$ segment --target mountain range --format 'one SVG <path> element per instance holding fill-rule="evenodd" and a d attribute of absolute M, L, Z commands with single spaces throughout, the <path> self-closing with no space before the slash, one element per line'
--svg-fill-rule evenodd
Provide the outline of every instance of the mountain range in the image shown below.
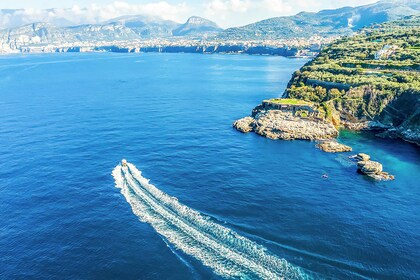
<path fill-rule="evenodd" d="M 385 0 L 373 4 L 356 7 L 347 7 L 331 10 L 323 10 L 316 13 L 302 12 L 293 16 L 271 18 L 241 27 L 225 29 L 219 36 L 220 38 L 237 40 L 246 39 L 273 39 L 280 38 L 309 37 L 313 35 L 329 36 L 344 35 L 348 35 L 361 28 L 376 23 L 381 23 L 393 20 L 397 20 L 407 16 L 420 14 L 420 0 L 405 1 Z"/>
<path fill-rule="evenodd" d="M 384 0 L 373 4 L 356 7 L 347 7 L 331 10 L 324 10 L 317 13 L 302 12 L 296 15 L 272 18 L 244 26 L 224 30 L 210 20 L 195 16 L 191 17 L 183 24 L 157 17 L 138 15 L 120 17 L 96 24 L 88 24 L 74 25 L 66 19 L 56 16 L 52 18 L 45 17 L 45 21 L 32 23 L 17 27 L 0 30 L 0 51 L 17 50 L 27 46 L 64 45 L 74 45 L 87 43 L 91 44 L 109 42 L 127 42 L 135 40 L 166 39 L 173 41 L 177 39 L 227 41 L 257 41 L 297 38 L 307 39 L 314 35 L 318 35 L 325 38 L 346 35 L 365 26 L 403 18 L 409 15 L 420 15 L 420 0 L 407 1 L 403 0 Z M 24 12 L 15 12 L 21 10 L 0 10 L 0 22 L 7 22 L 14 25 L 31 20 Z"/>

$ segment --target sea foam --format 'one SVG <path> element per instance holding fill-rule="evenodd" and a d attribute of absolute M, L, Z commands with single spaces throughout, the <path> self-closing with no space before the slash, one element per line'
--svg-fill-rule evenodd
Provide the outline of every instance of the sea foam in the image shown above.
<path fill-rule="evenodd" d="M 167 195 L 149 182 L 134 165 L 128 163 L 127 166 L 116 166 L 112 173 L 115 180 L 116 187 L 120 188 L 122 193 L 131 207 L 135 215 L 139 217 L 141 221 L 148 223 L 172 245 L 176 248 L 197 259 L 210 268 L 217 274 L 226 278 L 263 279 L 306 279 L 310 278 L 301 269 L 278 257 L 268 252 L 266 248 L 240 235 L 233 230 L 215 223 L 208 217 L 180 203 L 177 198 Z"/>

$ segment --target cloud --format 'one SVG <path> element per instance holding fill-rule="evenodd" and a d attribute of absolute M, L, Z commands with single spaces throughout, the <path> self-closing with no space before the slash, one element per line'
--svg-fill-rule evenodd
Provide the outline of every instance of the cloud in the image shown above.
<path fill-rule="evenodd" d="M 162 18 L 179 22 L 184 22 L 189 16 L 196 15 L 204 17 L 214 21 L 223 27 L 228 27 L 244 25 L 260 20 L 272 17 L 292 15 L 302 11 L 314 12 L 324 9 L 332 9 L 347 6 L 357 6 L 375 2 L 378 0 L 336 0 L 332 1 L 328 0 L 210 0 L 206 1 L 186 0 L 144 0 L 142 4 L 130 4 L 135 0 L 114 0 L 114 2 L 102 5 L 92 4 L 83 7 L 78 5 L 68 8 L 48 9 L 50 10 L 29 8 L 22 10 L 8 11 L 0 10 L 0 29 L 17 26 L 34 22 L 46 21 L 59 26 L 68 25 L 73 25 L 89 23 L 99 23 L 117 17 L 125 15 L 140 15 L 157 16 Z M 52 3 L 57 0 L 48 0 Z M 17 0 L 10 0 L 11 3 Z M 90 3 L 96 0 L 89 0 Z M 84 1 L 79 1 L 79 3 L 84 3 Z"/>
<path fill-rule="evenodd" d="M 264 8 L 269 11 L 275 12 L 280 14 L 281 15 L 289 14 L 290 13 L 293 11 L 293 7 L 292 3 L 289 2 L 291 1 L 277 0 L 264 0 L 262 6 Z"/>
<path fill-rule="evenodd" d="M 242 13 L 247 12 L 251 4 L 251 1 L 247 0 L 213 0 L 205 5 L 206 13 L 214 15 L 217 15 L 221 13 Z"/>
<path fill-rule="evenodd" d="M 101 7 L 94 5 L 90 6 L 90 10 L 94 11 L 100 19 L 108 19 L 124 15 L 134 15 L 139 14 L 144 15 L 159 16 L 165 19 L 172 20 L 176 21 L 183 20 L 185 16 L 190 10 L 188 6 L 184 3 L 175 4 L 171 4 L 165 1 L 156 2 L 152 2 L 145 4 L 129 4 L 125 2 L 120 1 L 116 1 L 111 4 Z"/>
<path fill-rule="evenodd" d="M 204 5 L 204 16 L 211 18 L 217 18 L 217 22 L 223 26 L 228 26 L 232 25 L 232 22 L 237 22 L 236 26 L 271 17 L 285 15 L 289 15 L 293 10 L 293 5 L 291 0 L 213 0 Z"/>
<path fill-rule="evenodd" d="M 223 27 L 227 27 L 243 25 L 272 17 L 287 16 L 296 14 L 303 11 L 310 12 L 317 12 L 324 9 L 334 9 L 346 6 L 359 6 L 376 2 L 379 0 L 336 0 L 332 1 L 328 0 L 212 0 L 206 4 L 203 4 L 203 16 L 207 17 L 215 21 Z"/>
<path fill-rule="evenodd" d="M 77 5 L 70 8 L 42 9 L 38 9 L 30 8 L 18 10 L 0 11 L 0 28 L 8 28 L 36 22 L 49 22 L 58 26 L 67 25 L 72 25 L 90 23 L 99 23 L 114 18 L 125 15 L 144 15 L 160 17 L 168 20 L 172 20 L 180 22 L 184 21 L 192 12 L 189 6 L 184 3 L 172 4 L 165 1 L 156 2 L 152 2 L 144 4 L 132 4 L 122 1 L 116 1 L 110 4 L 102 6 L 92 4 L 83 8 Z"/>
<path fill-rule="evenodd" d="M 249 13 L 253 3 L 251 0 L 213 0 L 208 3 L 203 5 L 202 11 L 204 11 L 203 16 L 207 18 L 214 20 L 220 25 L 224 27 L 228 26 L 237 21 L 241 18 L 246 18 Z"/>
<path fill-rule="evenodd" d="M 333 9 L 350 6 L 352 7 L 370 4 L 373 3 L 378 2 L 378 0 L 338 0 L 330 1 L 308 0 L 294 0 L 292 1 L 287 1 L 294 4 L 296 9 L 299 11 L 315 12 L 326 9 Z"/>

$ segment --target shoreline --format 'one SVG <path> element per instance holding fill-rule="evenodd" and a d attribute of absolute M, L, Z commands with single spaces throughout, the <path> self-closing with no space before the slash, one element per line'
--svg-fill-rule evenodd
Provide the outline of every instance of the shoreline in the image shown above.
<path fill-rule="evenodd" d="M 261 104 L 254 108 L 251 115 L 238 120 L 233 123 L 233 127 L 237 130 L 243 133 L 253 132 L 263 137 L 275 140 L 308 140 L 316 143 L 315 147 L 327 153 L 346 153 L 353 152 L 353 148 L 338 141 L 340 134 L 343 130 L 352 131 L 353 133 L 362 132 L 368 132 L 376 137 L 380 136 L 376 132 L 381 132 L 383 138 L 392 139 L 392 137 L 384 137 L 391 128 L 376 126 L 353 126 L 361 128 L 358 130 L 351 130 L 343 124 L 338 124 L 334 125 L 333 122 L 326 119 L 324 113 L 317 104 L 295 99 L 285 99 L 277 99 L 265 100 Z M 384 171 L 381 163 L 376 161 L 371 160 L 369 155 L 364 154 L 364 151 L 357 151 L 357 155 L 349 157 L 355 160 L 358 172 L 377 181 L 387 181 L 394 180 L 395 176 Z M 400 140 L 413 144 L 400 137 Z M 417 142 L 417 147 L 420 146 Z"/>
<path fill-rule="evenodd" d="M 199 45 L 185 46 L 181 45 L 177 46 L 170 45 L 158 46 L 134 46 L 128 47 L 115 45 L 83 46 L 49 46 L 29 47 L 31 46 L 21 47 L 18 49 L 5 51 L 5 50 L 0 51 L 0 56 L 15 54 L 33 54 L 56 53 L 178 53 L 201 54 L 242 54 L 262 56 L 278 56 L 292 58 L 296 58 L 313 59 L 319 53 L 316 51 L 309 51 L 309 49 L 289 46 L 275 47 L 276 46 L 257 45 L 249 47 L 243 44 L 233 44 L 231 45 Z"/>
<path fill-rule="evenodd" d="M 241 55 L 269 57 L 282 57 L 290 59 L 304 59 L 309 60 L 314 58 L 314 56 L 285 56 L 281 55 L 261 54 L 254 54 L 238 52 L 231 52 L 223 53 L 225 52 L 208 53 L 204 53 L 182 52 L 124 52 L 102 51 L 91 51 L 87 52 L 16 52 L 0 53 L 0 57 L 14 56 L 25 55 L 31 55 L 64 54 L 100 54 L 104 53 L 119 54 L 186 54 L 209 55 Z"/>
<path fill-rule="evenodd" d="M 251 115 L 237 120 L 232 124 L 237 130 L 245 133 L 254 132 L 264 137 L 273 139 L 292 140 L 303 140 L 320 141 L 333 139 L 337 139 L 340 135 L 340 131 L 365 132 L 371 133 L 376 138 L 395 140 L 397 140 L 412 144 L 420 148 L 420 143 L 409 138 L 404 138 L 398 131 L 396 127 L 386 126 L 378 122 L 370 121 L 342 122 L 338 124 L 334 124 L 333 122 L 326 120 L 324 116 L 318 111 L 319 107 L 315 104 L 301 104 L 297 105 L 281 104 L 277 105 L 269 100 L 264 100 L 261 104 L 255 107 L 252 111 Z M 302 122 L 305 125 L 315 122 L 322 124 L 328 124 L 334 127 L 337 131 L 336 136 L 330 137 L 331 133 L 325 133 L 326 137 L 322 137 L 323 133 L 317 133 L 318 137 L 308 137 L 300 131 L 298 129 L 294 137 L 285 137 L 273 138 L 255 131 L 255 122 L 263 116 L 265 117 L 268 114 L 277 114 L 280 119 L 284 118 L 289 121 L 293 120 Z M 278 126 L 274 125 L 271 128 L 272 130 L 281 131 L 288 129 L 285 124 L 277 123 Z M 307 110 L 312 110 L 315 115 L 311 116 L 301 116 L 301 111 L 308 112 Z M 330 126 L 319 126 L 329 131 Z M 276 100 L 290 100 L 287 98 L 280 98 Z M 279 113 L 286 114 L 285 116 L 280 116 Z"/>

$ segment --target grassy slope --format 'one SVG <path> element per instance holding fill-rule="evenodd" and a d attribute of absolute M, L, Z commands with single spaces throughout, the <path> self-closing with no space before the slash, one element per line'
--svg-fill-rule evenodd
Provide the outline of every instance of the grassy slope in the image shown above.
<path fill-rule="evenodd" d="M 265 100 L 267 101 L 280 104 L 289 105 L 313 105 L 313 103 L 304 100 L 291 98 L 274 98 L 276 99 Z"/>

